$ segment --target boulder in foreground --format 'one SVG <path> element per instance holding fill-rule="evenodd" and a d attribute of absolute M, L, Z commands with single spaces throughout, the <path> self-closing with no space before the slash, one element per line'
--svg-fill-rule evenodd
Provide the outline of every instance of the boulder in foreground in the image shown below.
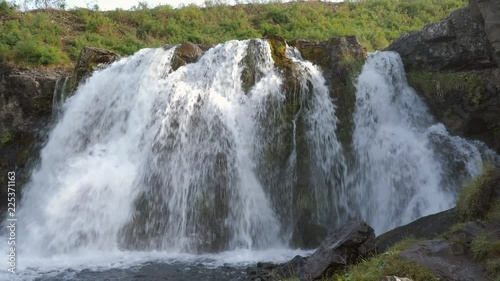
<path fill-rule="evenodd" d="M 374 230 L 364 222 L 352 222 L 345 225 L 337 231 L 329 235 L 316 251 L 309 257 L 304 265 L 299 271 L 299 277 L 301 281 L 313 280 L 322 278 L 328 276 L 341 269 L 357 262 L 363 257 L 374 251 L 375 247 L 375 237 Z"/>

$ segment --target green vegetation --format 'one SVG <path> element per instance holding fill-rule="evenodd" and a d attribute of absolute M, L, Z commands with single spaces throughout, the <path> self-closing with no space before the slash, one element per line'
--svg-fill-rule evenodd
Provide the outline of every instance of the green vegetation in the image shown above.
<path fill-rule="evenodd" d="M 174 44 L 189 41 L 194 43 L 213 44 L 233 39 L 257 38 L 278 34 L 289 40 L 297 38 L 324 40 L 335 36 L 348 35 L 357 35 L 361 42 L 368 50 L 381 49 L 385 47 L 400 34 L 420 28 L 427 23 L 440 20 L 452 10 L 467 5 L 467 0 L 368 0 L 354 3 L 301 2 L 258 4 L 240 4 L 232 6 L 220 4 L 205 7 L 191 6 L 175 9 L 168 6 L 160 6 L 151 9 L 141 4 L 133 11 L 119 10 L 104 12 L 79 9 L 69 11 L 49 9 L 32 11 L 25 13 L 17 11 L 4 2 L 0 3 L 0 55 L 10 61 L 31 65 L 62 65 L 69 66 L 77 57 L 82 47 L 87 45 L 105 48 L 122 55 L 129 55 L 141 48 L 160 46 L 167 43 Z"/>
<path fill-rule="evenodd" d="M 498 182 L 499 178 L 499 170 L 490 163 L 486 163 L 481 174 L 475 178 L 467 182 L 461 189 L 457 202 L 457 210 L 460 217 L 463 221 L 467 221 L 471 220 L 484 218 L 490 216 L 494 216 L 498 215 L 498 202 L 491 202 L 493 189 Z M 492 214 L 488 214 L 491 208 Z"/>
<path fill-rule="evenodd" d="M 493 241 L 485 234 L 481 234 L 476 237 L 472 242 L 470 246 L 473 254 L 476 261 L 484 262 L 487 273 L 491 276 L 500 276 L 500 241 Z"/>
<path fill-rule="evenodd" d="M 443 72 L 419 71 L 415 71 L 407 74 L 407 78 L 409 83 L 433 102 L 438 103 L 443 103 L 446 99 L 447 95 L 459 91 L 465 93 L 475 106 L 478 106 L 480 102 L 481 96 L 485 91 L 485 85 L 480 75 L 468 72 L 459 73 Z"/>
<path fill-rule="evenodd" d="M 423 280 L 429 281 L 434 280 L 440 280 L 430 270 L 415 263 L 408 261 L 400 257 L 400 252 L 404 250 L 419 241 L 418 240 L 412 239 L 406 239 L 396 244 L 385 252 L 364 261 L 356 265 L 349 267 L 347 271 L 332 278 L 329 280 L 344 281 L 370 281 L 383 279 L 385 276 L 394 275 L 402 277 L 409 277 L 416 281 Z"/>
<path fill-rule="evenodd" d="M 0 144 L 6 144 L 12 141 L 12 136 L 10 132 L 6 130 L 0 132 Z"/>

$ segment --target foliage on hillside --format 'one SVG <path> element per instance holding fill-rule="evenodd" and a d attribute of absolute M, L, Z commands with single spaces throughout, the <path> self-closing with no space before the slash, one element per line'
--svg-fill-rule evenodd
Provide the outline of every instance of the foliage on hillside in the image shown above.
<path fill-rule="evenodd" d="M 202 8 L 194 5 L 176 9 L 166 6 L 160 6 L 151 9 L 140 4 L 134 11 L 118 10 L 105 12 L 80 9 L 67 11 L 50 9 L 33 11 L 24 13 L 11 8 L 4 2 L 0 3 L 0 55 L 10 61 L 31 65 L 70 65 L 76 58 L 81 48 L 88 45 L 109 49 L 123 55 L 129 55 L 141 48 L 160 46 L 167 43 L 174 44 L 186 41 L 205 44 L 214 44 L 228 40 L 252 38 L 275 34 L 283 35 L 287 40 L 298 38 L 320 40 L 342 35 L 357 35 L 362 43 L 368 50 L 381 49 L 385 47 L 400 34 L 420 28 L 427 23 L 440 20 L 452 10 L 466 5 L 467 0 L 366 0 L 353 3 L 302 2 L 257 4 L 240 4 L 233 6 L 218 4 Z"/>

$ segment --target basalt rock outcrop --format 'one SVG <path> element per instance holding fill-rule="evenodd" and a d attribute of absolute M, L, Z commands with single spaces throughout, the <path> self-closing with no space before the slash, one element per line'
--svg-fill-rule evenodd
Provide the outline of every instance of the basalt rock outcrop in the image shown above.
<path fill-rule="evenodd" d="M 446 18 L 439 22 L 427 25 L 420 30 L 400 36 L 386 50 L 398 52 L 401 56 L 407 72 L 408 81 L 427 101 L 431 110 L 440 122 L 444 123 L 452 133 L 483 141 L 500 153 L 500 72 L 499 68 L 500 32 L 500 2 L 493 0 L 469 0 L 469 6 L 454 11 Z"/>
<path fill-rule="evenodd" d="M 83 82 L 95 68 L 115 61 L 119 56 L 106 50 L 90 47 L 84 47 L 74 70 L 62 69 L 46 69 L 20 68 L 0 62 L 0 170 L 0 181 L 6 183 L 7 172 L 12 171 L 16 172 L 17 197 L 18 203 L 20 198 L 22 188 L 28 179 L 30 168 L 37 158 L 40 149 L 46 137 L 47 130 L 51 125 L 54 97 L 54 92 L 58 80 L 65 77 L 70 77 L 67 87 L 68 94 L 73 92 L 79 84 Z M 0 189 L 0 214 L 3 214 L 7 206 L 7 189 Z"/>
<path fill-rule="evenodd" d="M 44 130 L 50 122 L 52 110 L 52 98 L 55 85 L 58 78 L 68 74 L 66 70 L 38 70 L 23 68 L 17 68 L 7 65 L 0 65 L 0 182 L 6 183 L 7 172 L 16 172 L 16 180 L 18 199 L 22 185 L 26 182 L 28 176 L 29 160 L 34 158 L 40 148 L 40 144 L 44 138 Z M 0 213 L 3 214 L 7 207 L 7 188 L 1 188 L 0 193 Z"/>

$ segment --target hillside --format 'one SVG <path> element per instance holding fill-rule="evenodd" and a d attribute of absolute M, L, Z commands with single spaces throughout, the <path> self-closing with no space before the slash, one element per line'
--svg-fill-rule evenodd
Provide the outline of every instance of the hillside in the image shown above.
<path fill-rule="evenodd" d="M 83 46 L 92 46 L 105 48 L 123 55 L 129 55 L 142 48 L 173 44 L 188 41 L 201 44 L 214 44 L 233 39 L 241 39 L 261 37 L 274 34 L 280 34 L 286 39 L 302 38 L 316 40 L 325 40 L 334 36 L 355 35 L 368 50 L 384 49 L 390 42 L 403 33 L 420 28 L 426 24 L 440 19 L 452 10 L 466 5 L 466 0 L 368 0 L 356 3 L 301 2 L 258 4 L 241 4 L 234 6 L 214 5 L 203 8 L 196 6 L 189 6 L 177 9 L 165 5 L 154 8 L 140 7 L 133 11 L 118 10 L 105 12 L 80 9 L 67 11 L 61 10 L 39 10 L 21 13 L 4 2 L 0 3 L 0 56 L 8 61 L 19 65 L 44 66 L 60 66 L 71 67 Z"/>

